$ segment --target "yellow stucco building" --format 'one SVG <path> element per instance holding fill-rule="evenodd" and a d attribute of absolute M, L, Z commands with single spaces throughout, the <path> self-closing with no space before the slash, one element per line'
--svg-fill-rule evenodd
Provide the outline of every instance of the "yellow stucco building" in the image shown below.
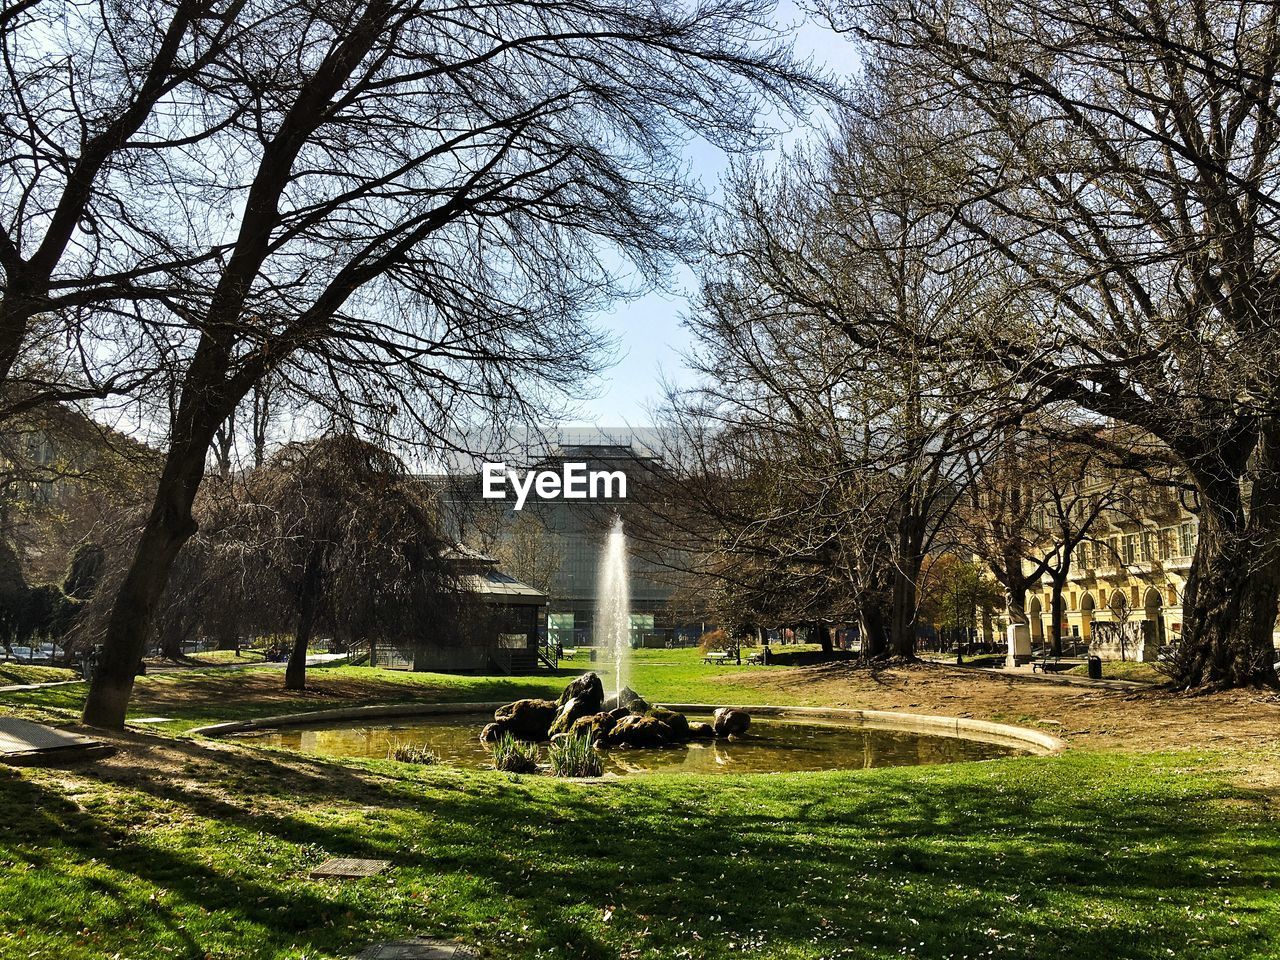
<path fill-rule="evenodd" d="M 1123 508 L 1103 510 L 1088 531 L 1088 537 L 1075 550 L 1063 594 L 1063 653 L 1082 654 L 1086 650 L 1105 659 L 1153 660 L 1158 649 L 1181 633 L 1183 594 L 1197 539 L 1197 520 L 1172 489 L 1159 488 L 1140 497 L 1126 497 Z M 1051 637 L 1052 582 L 1046 574 L 1026 598 L 1031 646 L 1041 648 Z"/>

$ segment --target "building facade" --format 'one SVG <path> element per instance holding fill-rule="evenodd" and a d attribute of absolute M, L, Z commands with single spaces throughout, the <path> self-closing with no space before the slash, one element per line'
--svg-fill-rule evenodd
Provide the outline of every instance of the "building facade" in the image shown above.
<path fill-rule="evenodd" d="M 1065 653 L 1089 653 L 1106 659 L 1155 660 L 1164 646 L 1182 634 L 1182 599 L 1196 546 L 1198 521 L 1174 488 L 1144 488 L 1122 498 L 1115 509 L 1102 510 L 1073 554 L 1063 593 L 1062 636 Z M 1042 648 L 1052 635 L 1052 581 L 1046 573 L 1026 598 L 1030 647 Z M 1096 480 L 1099 490 L 1115 479 Z"/>
<path fill-rule="evenodd" d="M 456 535 L 475 548 L 504 558 L 503 568 L 544 590 L 549 599 L 546 626 L 547 639 L 564 647 L 594 646 L 598 580 L 605 537 L 624 505 L 621 501 L 590 496 L 584 499 L 539 499 L 531 495 L 517 514 L 511 495 L 505 500 L 483 500 L 480 477 L 473 471 L 460 471 L 442 480 L 442 497 L 450 503 Z M 584 428 L 555 430 L 541 446 L 533 448 L 520 468 L 560 471 L 565 463 L 584 463 L 588 471 L 622 471 L 628 475 L 628 499 L 644 489 L 643 475 L 661 469 L 652 430 L 625 428 Z M 632 646 L 656 646 L 694 641 L 703 625 L 677 621 L 670 608 L 671 586 L 662 566 L 633 553 L 630 558 L 629 581 Z M 511 563 L 512 537 L 536 542 L 520 544 L 521 562 Z M 543 576 L 531 575 L 531 567 L 545 567 Z"/>

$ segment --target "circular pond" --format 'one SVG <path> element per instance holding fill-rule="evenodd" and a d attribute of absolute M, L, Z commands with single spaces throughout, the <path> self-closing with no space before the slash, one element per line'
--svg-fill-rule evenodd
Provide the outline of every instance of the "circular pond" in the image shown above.
<path fill-rule="evenodd" d="M 602 751 L 605 774 L 670 773 L 742 773 L 797 772 L 945 763 L 988 759 L 1026 753 L 1015 747 L 956 737 L 830 723 L 754 718 L 747 738 L 733 741 L 693 742 L 684 745 L 654 749 L 615 747 Z M 478 741 L 478 731 L 491 718 L 483 715 L 442 715 L 280 728 L 237 734 L 237 739 L 325 756 L 385 758 L 396 745 L 427 746 L 443 764 L 476 769 L 491 769 L 489 750 Z"/>

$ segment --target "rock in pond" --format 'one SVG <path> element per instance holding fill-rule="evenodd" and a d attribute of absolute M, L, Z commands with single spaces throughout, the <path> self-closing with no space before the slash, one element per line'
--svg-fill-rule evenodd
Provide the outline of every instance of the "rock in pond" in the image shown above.
<path fill-rule="evenodd" d="M 578 719 L 594 715 L 600 712 L 604 699 L 603 685 L 598 675 L 589 671 L 568 684 L 558 700 L 558 711 L 549 728 L 549 735 L 569 732 Z"/>
<path fill-rule="evenodd" d="M 575 697 L 570 699 L 561 705 L 549 729 L 549 734 L 553 737 L 560 733 L 567 733 L 572 729 L 577 720 L 595 715 L 598 709 L 592 709 L 590 705 Z"/>
<path fill-rule="evenodd" d="M 661 721 L 649 716 L 631 715 L 620 720 L 609 733 L 607 740 L 608 745 L 620 745 L 640 747 L 662 746 L 672 741 L 673 735 L 671 728 Z"/>
<path fill-rule="evenodd" d="M 600 677 L 594 672 L 587 672 L 572 681 L 567 685 L 557 701 L 557 705 L 562 707 L 575 698 L 581 703 L 585 712 L 581 715 L 594 714 L 601 710 L 604 700 L 604 689 Z"/>
<path fill-rule="evenodd" d="M 620 694 L 614 697 L 610 697 L 604 704 L 604 709 L 610 712 L 622 710 L 628 713 L 643 713 L 649 709 L 649 704 L 637 693 L 629 687 L 624 687 Z"/>
<path fill-rule="evenodd" d="M 652 708 L 643 715 L 660 721 L 670 728 L 673 740 L 683 742 L 689 739 L 689 722 L 683 714 L 664 708 Z"/>
<path fill-rule="evenodd" d="M 604 742 L 618 721 L 612 714 L 602 712 L 591 716 L 580 717 L 574 723 L 570 731 L 575 735 L 586 735 L 595 743 Z"/>
<path fill-rule="evenodd" d="M 710 740 L 715 739 L 715 731 L 711 724 L 699 721 L 688 721 L 688 737 L 692 740 Z"/>
<path fill-rule="evenodd" d="M 749 726 L 751 721 L 750 715 L 745 711 L 737 708 L 720 708 L 713 712 L 712 726 L 717 737 L 724 737 L 735 735 L 740 736 L 745 733 Z"/>
<path fill-rule="evenodd" d="M 522 699 L 498 708 L 495 712 L 495 721 L 501 728 L 500 732 L 509 732 L 518 739 L 533 742 L 547 740 L 552 722 L 555 720 L 558 710 L 557 704 L 549 700 L 535 699 Z"/>

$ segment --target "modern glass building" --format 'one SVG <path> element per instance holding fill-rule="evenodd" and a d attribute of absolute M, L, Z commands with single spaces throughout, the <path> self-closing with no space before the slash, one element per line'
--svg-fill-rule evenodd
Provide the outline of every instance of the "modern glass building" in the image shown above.
<path fill-rule="evenodd" d="M 523 506 L 524 537 L 537 530 L 543 552 L 559 557 L 545 583 L 535 583 L 550 596 L 547 623 L 548 639 L 569 646 L 593 645 L 598 573 L 604 539 L 618 512 L 619 502 L 598 497 L 542 500 L 531 494 Z M 643 492 L 645 473 L 663 469 L 655 450 L 656 432 L 650 429 L 579 428 L 557 430 L 517 468 L 560 471 L 565 463 L 584 463 L 588 471 L 622 471 L 628 476 L 628 498 Z M 703 625 L 678 621 L 669 604 L 672 591 L 669 573 L 632 552 L 630 563 L 630 597 L 633 646 L 694 642 Z M 450 504 L 458 538 L 485 552 L 500 552 L 502 539 L 513 535 L 519 515 L 513 510 L 514 494 L 504 501 L 482 499 L 479 473 L 464 472 L 445 477 L 441 495 Z M 517 564 L 508 571 L 529 583 L 539 580 Z M 540 545 L 530 544 L 523 549 L 526 554 L 536 551 Z"/>

